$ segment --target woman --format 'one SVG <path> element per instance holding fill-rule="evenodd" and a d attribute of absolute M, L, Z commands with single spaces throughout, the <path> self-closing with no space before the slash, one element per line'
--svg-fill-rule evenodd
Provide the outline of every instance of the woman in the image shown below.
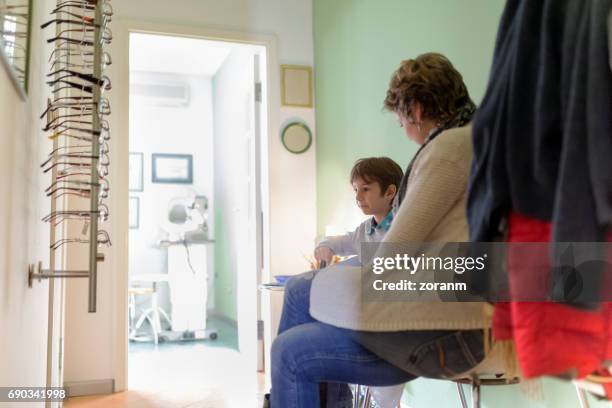
<path fill-rule="evenodd" d="M 350 406 L 350 396 L 346 387 L 336 385 L 352 383 L 380 386 L 400 384 L 420 376 L 441 377 L 450 376 L 467 371 L 483 359 L 482 305 L 478 303 L 362 302 L 362 268 L 342 265 L 302 275 L 289 281 L 285 294 L 285 302 L 278 335 L 272 346 L 272 380 L 271 403 L 272 408 L 320 407 L 319 383 L 329 383 L 327 406 L 339 407 Z M 404 62 L 392 76 L 384 106 L 395 113 L 407 136 L 421 146 L 408 168 L 397 196 L 396 216 L 376 255 L 385 256 L 384 243 L 458 242 L 468 240 L 468 230 L 465 215 L 465 195 L 471 159 L 471 131 L 468 125 L 475 109 L 461 76 L 447 59 L 440 54 L 428 53 Z M 374 277 L 366 263 L 364 278 Z"/>

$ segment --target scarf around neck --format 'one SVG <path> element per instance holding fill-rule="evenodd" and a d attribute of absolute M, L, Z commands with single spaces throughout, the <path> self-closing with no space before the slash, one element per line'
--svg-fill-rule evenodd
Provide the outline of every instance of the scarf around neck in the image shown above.
<path fill-rule="evenodd" d="M 465 126 L 470 122 L 476 110 L 475 104 L 470 99 L 464 106 L 460 108 L 455 116 L 439 127 L 434 130 L 425 140 L 423 144 L 419 148 L 409 163 L 401 180 L 399 188 L 393 202 L 393 213 L 396 214 L 400 206 L 406 195 L 408 179 L 412 169 L 413 164 L 420 153 L 431 141 L 446 130 Z"/>

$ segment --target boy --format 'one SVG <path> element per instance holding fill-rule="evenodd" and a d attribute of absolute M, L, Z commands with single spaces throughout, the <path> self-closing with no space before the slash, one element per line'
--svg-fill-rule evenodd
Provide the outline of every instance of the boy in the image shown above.
<path fill-rule="evenodd" d="M 350 181 L 355 192 L 356 203 L 363 213 L 372 217 L 361 223 L 355 230 L 344 235 L 324 238 L 315 249 L 314 254 L 316 261 L 320 264 L 322 260 L 329 266 L 334 255 L 344 256 L 357 255 L 361 261 L 361 242 L 380 242 L 389 228 L 393 218 L 391 209 L 393 200 L 399 188 L 403 173 L 399 165 L 388 157 L 371 157 L 357 160 L 350 173 Z"/>
<path fill-rule="evenodd" d="M 372 217 L 361 223 L 355 230 L 344 235 L 324 238 L 315 249 L 314 256 L 319 265 L 324 261 L 329 266 L 334 255 L 347 256 L 357 254 L 361 263 L 361 242 L 380 242 L 389 228 L 393 218 L 392 203 L 400 185 L 403 173 L 399 165 L 389 158 L 385 157 L 371 157 L 358 160 L 354 165 L 350 174 L 350 181 L 355 192 L 356 203 L 363 213 Z M 352 397 L 347 386 L 339 384 L 325 384 L 321 389 L 321 394 L 327 398 L 325 406 L 353 406 Z M 302 289 L 305 281 L 311 281 L 316 271 L 311 271 L 294 277 L 287 282 L 285 294 L 285 304 L 283 308 L 283 317 L 291 308 L 291 300 L 287 298 L 287 293 L 306 293 Z M 389 387 L 370 387 L 378 403 L 385 398 L 389 401 L 388 393 L 393 403 L 386 406 L 397 406 L 404 385 Z M 279 329 L 279 335 L 294 325 L 294 319 L 282 317 Z M 263 407 L 271 407 L 266 400 Z M 310 286 L 306 285 L 308 292 Z"/>

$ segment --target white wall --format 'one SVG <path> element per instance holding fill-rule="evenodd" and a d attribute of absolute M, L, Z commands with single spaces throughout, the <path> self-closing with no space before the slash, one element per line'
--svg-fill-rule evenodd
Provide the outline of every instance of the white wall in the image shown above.
<path fill-rule="evenodd" d="M 36 1 L 32 23 L 34 27 L 31 44 L 31 74 L 30 91 L 26 102 L 22 101 L 13 86 L 4 66 L 0 64 L 0 177 L 0 326 L 3 334 L 0 338 L 0 386 L 45 386 L 47 334 L 48 282 L 35 283 L 32 289 L 27 288 L 27 264 L 42 261 L 45 267 L 49 267 L 49 227 L 40 220 L 49 210 L 50 202 L 42 193 L 49 180 L 43 176 L 39 166 L 45 156 L 52 148 L 40 129 L 42 125 L 37 116 L 44 110 L 47 94 L 47 87 L 44 83 L 43 73 L 47 71 L 47 58 L 50 50 L 43 37 L 51 32 L 42 32 L 38 27 L 49 16 L 52 0 Z"/>
<path fill-rule="evenodd" d="M 310 0 L 184 0 L 172 2 L 165 0 L 129 0 L 113 4 L 117 16 L 134 20 L 158 22 L 166 24 L 173 24 L 197 26 L 263 34 L 272 34 L 278 37 L 281 63 L 296 63 L 311 64 L 313 60 L 312 19 L 312 4 Z"/>
<path fill-rule="evenodd" d="M 186 0 L 170 3 L 163 0 L 130 0 L 113 5 L 117 14 L 127 19 L 232 30 L 262 34 L 272 34 L 278 39 L 278 56 L 280 64 L 296 64 L 313 65 L 312 12 L 312 0 Z M 298 273 L 307 266 L 302 256 L 312 251 L 316 234 L 316 178 L 315 143 L 307 153 L 300 155 L 291 154 L 284 149 L 280 141 L 279 128 L 271 128 L 269 138 L 269 167 L 271 241 L 270 268 L 272 274 L 285 274 Z M 281 108 L 279 112 L 281 124 L 290 118 L 298 117 L 304 119 L 314 133 L 314 109 Z"/>
<path fill-rule="evenodd" d="M 129 230 L 130 266 L 130 275 L 168 273 L 167 249 L 157 247 L 157 241 L 163 233 L 167 218 L 169 201 L 176 197 L 188 197 L 194 194 L 205 195 L 209 201 L 209 236 L 214 237 L 214 215 L 213 126 L 211 78 L 202 76 L 192 76 L 139 72 L 131 72 L 130 82 L 149 85 L 162 84 L 187 84 L 189 91 L 189 104 L 185 106 L 162 106 L 153 104 L 150 98 L 139 96 L 130 96 L 130 152 L 143 153 L 143 192 L 130 192 L 130 197 L 139 197 L 139 228 Z M 188 185 L 152 183 L 152 153 L 183 154 L 191 154 L 193 159 L 193 184 Z M 169 312 L 167 290 L 163 289 L 160 304 Z M 209 263 L 209 272 L 213 264 L 212 252 L 208 257 Z M 143 297 L 142 301 L 148 308 L 149 300 Z M 213 297 L 209 295 L 209 300 L 213 303 Z"/>
<path fill-rule="evenodd" d="M 219 34 L 214 38 L 238 37 L 245 41 L 275 37 L 277 42 L 270 60 L 274 62 L 270 99 L 273 109 L 269 113 L 271 121 L 266 149 L 262 154 L 269 160 L 268 174 L 264 174 L 270 189 L 268 196 L 263 198 L 270 215 L 269 245 L 264 255 L 271 274 L 298 273 L 306 267 L 302 255 L 312 251 L 316 230 L 315 145 L 306 154 L 293 155 L 283 149 L 279 135 L 281 121 L 288 117 L 302 116 L 314 131 L 314 110 L 281 109 L 279 103 L 278 63 L 313 65 L 312 5 L 310 0 L 189 0 L 178 2 L 169 2 L 165 0 L 131 0 L 113 3 L 116 16 L 113 20 L 114 41 L 111 47 L 114 63 L 107 72 L 113 78 L 113 90 L 109 95 L 113 109 L 110 119 L 114 134 L 112 143 L 111 182 L 114 189 L 109 200 L 112 217 L 109 228 L 115 245 L 106 251 L 107 259 L 101 266 L 99 276 L 98 314 L 71 316 L 72 326 L 87 334 L 71 345 L 88 344 L 98 352 L 89 355 L 88 364 L 79 368 L 78 379 L 82 381 L 113 378 L 119 391 L 126 386 L 124 364 L 126 359 L 125 318 L 123 313 L 127 302 L 123 279 L 127 279 L 128 262 L 127 199 L 128 195 L 126 177 L 129 147 L 127 143 L 128 103 L 128 30 L 132 27 L 142 27 L 143 32 L 180 33 L 214 32 Z M 74 307 L 86 307 L 84 295 L 71 289 L 67 292 L 67 299 L 73 298 L 77 302 Z M 81 364 L 69 357 L 75 352 L 66 342 L 66 364 Z"/>

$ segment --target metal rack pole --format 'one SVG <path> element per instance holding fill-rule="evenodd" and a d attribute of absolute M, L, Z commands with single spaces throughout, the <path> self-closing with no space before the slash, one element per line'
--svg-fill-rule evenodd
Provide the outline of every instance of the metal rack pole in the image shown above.
<path fill-rule="evenodd" d="M 96 312 L 97 296 L 97 273 L 98 251 L 98 217 L 97 213 L 98 205 L 99 188 L 91 188 L 91 197 L 90 208 L 91 212 L 90 219 L 89 268 L 89 290 L 88 311 L 92 313 Z M 102 58 L 102 33 L 101 28 L 103 20 L 102 8 L 96 3 L 95 15 L 94 56 L 94 78 L 102 78 L 101 56 Z M 98 183 L 98 160 L 99 152 L 99 139 L 95 133 L 92 138 L 92 154 L 91 179 L 92 186 Z M 101 128 L 99 114 L 99 106 L 95 106 L 96 111 L 92 116 L 93 128 L 94 132 L 99 132 Z M 99 84 L 93 87 L 93 97 L 95 102 L 99 103 L 101 95 L 101 85 Z"/>
<path fill-rule="evenodd" d="M 99 179 L 100 173 L 98 167 L 100 163 L 100 139 L 102 128 L 101 110 L 100 108 L 102 88 L 102 59 L 104 55 L 102 47 L 104 31 L 102 27 L 107 16 L 100 4 L 100 0 L 88 0 L 90 4 L 95 4 L 94 15 L 93 69 L 91 73 L 97 80 L 92 87 L 91 95 L 93 104 L 91 113 L 92 119 L 91 161 L 90 176 L 91 187 L 89 196 L 90 200 L 90 209 L 86 224 L 82 234 L 89 232 L 88 270 L 73 270 L 55 269 L 58 258 L 54 245 L 50 245 L 50 264 L 49 269 L 42 269 L 40 262 L 37 269 L 33 263 L 28 266 L 28 280 L 30 288 L 33 281 L 49 280 L 53 282 L 53 278 L 88 278 L 88 309 L 89 313 L 95 313 L 97 308 L 97 270 L 98 262 L 104 261 L 104 253 L 98 252 L 99 214 L 99 202 L 101 184 Z M 56 242 L 57 234 L 63 235 L 68 227 L 61 226 L 58 234 L 57 224 L 50 227 L 50 242 Z M 54 109 L 47 111 L 47 124 L 54 122 L 53 117 L 58 114 L 57 110 L 66 109 L 60 105 Z M 56 55 L 56 59 L 66 57 L 66 63 L 58 60 L 53 64 L 65 68 L 70 66 L 69 58 L 73 54 L 69 52 L 64 57 Z M 69 143 L 62 144 L 55 134 L 52 154 L 59 148 L 70 148 Z M 50 215 L 56 213 L 58 196 L 56 191 L 52 193 Z M 53 157 L 53 163 L 52 180 L 57 181 L 58 167 L 57 157 Z M 55 93 L 63 88 L 56 82 L 53 87 Z M 67 242 L 83 242 L 78 238 L 77 240 L 67 240 Z M 59 23 L 56 27 L 56 35 L 60 29 Z M 70 95 L 70 91 L 61 91 L 66 94 Z M 86 131 L 86 129 L 74 129 L 78 131 Z M 60 72 L 56 70 L 56 79 Z M 52 217 L 48 221 L 52 224 Z M 110 240 L 106 241 L 110 246 Z M 49 288 L 53 288 L 52 282 Z M 112 12 L 108 15 L 109 19 Z M 48 104 L 52 103 L 50 99 Z"/>

